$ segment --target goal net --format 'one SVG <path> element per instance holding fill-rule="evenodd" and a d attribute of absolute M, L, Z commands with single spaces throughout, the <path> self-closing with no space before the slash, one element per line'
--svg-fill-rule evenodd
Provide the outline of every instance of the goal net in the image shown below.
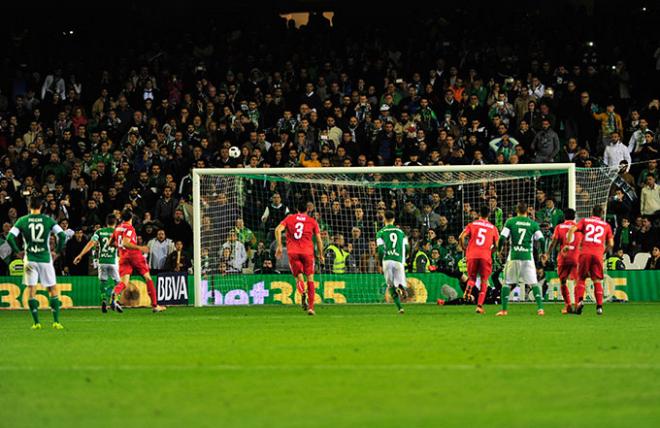
<path fill-rule="evenodd" d="M 595 204 L 606 206 L 608 194 L 617 170 L 606 168 L 579 169 L 572 164 L 535 165 L 348 168 L 220 169 L 195 169 L 193 173 L 195 302 L 197 306 L 276 303 L 293 304 L 299 301 L 285 251 L 282 259 L 275 259 L 274 229 L 284 217 L 303 201 L 308 203 L 309 212 L 319 223 L 328 262 L 316 266 L 317 298 L 323 303 L 377 303 L 386 301 L 385 287 L 375 250 L 375 234 L 383 224 L 385 210 L 394 210 L 397 222 L 408 236 L 411 245 L 407 266 L 412 302 L 426 302 L 436 298 L 451 299 L 460 292 L 457 280 L 460 276 L 462 255 L 455 249 L 456 240 L 465 225 L 476 218 L 480 205 L 491 207 L 491 220 L 500 230 L 508 217 L 514 215 L 516 203 L 523 201 L 530 205 L 530 215 L 538 221 L 549 238 L 556 211 L 549 209 L 552 205 L 558 209 L 575 208 L 579 217 L 587 216 Z M 428 260 L 416 257 L 424 252 Z"/>

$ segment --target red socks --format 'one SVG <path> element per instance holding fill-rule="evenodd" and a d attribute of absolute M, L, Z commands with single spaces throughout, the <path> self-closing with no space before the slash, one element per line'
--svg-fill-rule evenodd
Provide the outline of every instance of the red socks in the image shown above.
<path fill-rule="evenodd" d="M 308 302 L 308 306 L 310 310 L 314 310 L 315 290 L 315 286 L 314 282 L 310 281 L 309 280 L 307 284 Z"/>
<path fill-rule="evenodd" d="M 481 306 L 483 305 L 487 294 L 488 288 L 488 282 L 482 279 L 480 293 L 479 291 L 478 300 L 478 305 Z"/>
<path fill-rule="evenodd" d="M 126 283 L 125 285 L 122 281 L 115 286 L 113 292 L 117 297 L 126 287 Z"/>
<path fill-rule="evenodd" d="M 580 279 L 577 283 L 574 290 L 574 295 L 576 304 L 578 304 L 583 301 L 585 290 L 585 283 L 584 279 Z"/>
<path fill-rule="evenodd" d="M 151 300 L 152 307 L 156 307 L 158 305 L 156 291 L 154 285 L 153 280 L 146 280 L 147 291 L 149 296 Z"/>
<path fill-rule="evenodd" d="M 571 300 L 570 293 L 568 287 L 566 283 L 565 283 L 561 285 L 561 292 L 565 305 L 570 306 L 571 304 Z"/>
<path fill-rule="evenodd" d="M 476 281 L 471 279 L 468 279 L 466 289 L 464 293 L 464 297 L 467 297 L 471 295 L 472 293 L 472 291 L 476 283 Z"/>
<path fill-rule="evenodd" d="M 601 282 L 594 282 L 594 291 L 596 302 L 598 306 L 602 306 L 603 302 L 603 287 Z"/>
<path fill-rule="evenodd" d="M 601 306 L 603 303 L 603 294 L 604 294 L 602 282 L 598 281 L 593 283 L 594 285 L 594 292 L 597 306 Z M 578 280 L 577 284 L 575 288 L 575 299 L 576 303 L 580 303 L 584 298 L 585 288 L 585 280 Z M 563 287 L 562 292 L 563 294 Z"/>

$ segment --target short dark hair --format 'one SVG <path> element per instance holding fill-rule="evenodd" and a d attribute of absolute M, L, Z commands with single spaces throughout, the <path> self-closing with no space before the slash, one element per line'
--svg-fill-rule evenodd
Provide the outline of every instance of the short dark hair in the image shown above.
<path fill-rule="evenodd" d="M 44 201 L 43 200 L 40 196 L 32 196 L 30 199 L 30 209 L 41 209 L 43 205 Z"/>
<path fill-rule="evenodd" d="M 479 211 L 480 217 L 485 218 L 487 218 L 490 214 L 490 210 L 487 205 L 482 205 Z"/>
<path fill-rule="evenodd" d="M 114 214 L 108 214 L 106 218 L 106 224 L 109 226 L 114 226 L 116 223 L 117 219 Z"/>
<path fill-rule="evenodd" d="M 519 202 L 516 207 L 516 210 L 518 214 L 523 214 L 527 212 L 528 208 L 528 207 L 527 203 L 523 202 Z"/>
<path fill-rule="evenodd" d="M 603 213 L 603 208 L 601 205 L 597 205 L 593 207 L 592 211 L 592 215 L 599 217 L 602 217 Z"/>
<path fill-rule="evenodd" d="M 573 209 L 569 208 L 564 211 L 564 216 L 566 220 L 575 220 L 576 216 L 576 211 Z"/>
<path fill-rule="evenodd" d="M 132 220 L 133 216 L 133 214 L 132 210 L 126 209 L 124 209 L 121 214 L 121 218 L 123 221 L 127 221 Z"/>
<path fill-rule="evenodd" d="M 297 205 L 297 212 L 299 213 L 303 213 L 307 212 L 307 206 L 308 202 L 305 200 L 300 200 Z"/>
<path fill-rule="evenodd" d="M 389 220 L 393 220 L 395 218 L 395 214 L 394 211 L 390 210 L 387 210 L 384 215 L 385 219 Z"/>

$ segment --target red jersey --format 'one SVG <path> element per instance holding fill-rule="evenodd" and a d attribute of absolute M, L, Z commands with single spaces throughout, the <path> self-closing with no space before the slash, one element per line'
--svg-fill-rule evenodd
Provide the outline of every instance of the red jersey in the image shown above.
<path fill-rule="evenodd" d="M 467 225 L 464 231 L 465 235 L 469 239 L 466 254 L 466 259 L 485 259 L 490 260 L 492 256 L 492 248 L 497 245 L 499 236 L 497 228 L 487 220 L 479 219 Z"/>
<path fill-rule="evenodd" d="M 281 223 L 286 228 L 286 240 L 287 254 L 314 255 L 314 250 L 312 238 L 314 235 L 319 233 L 319 227 L 317 222 L 314 218 L 310 217 L 306 214 L 299 213 L 288 215 Z"/>
<path fill-rule="evenodd" d="M 131 223 L 122 223 L 116 227 L 111 238 L 111 241 L 114 242 L 118 249 L 120 258 L 123 257 L 133 255 L 143 255 L 139 250 L 131 249 L 124 248 L 123 243 L 124 237 L 128 238 L 130 243 L 137 245 L 137 235 L 135 230 Z"/>
<path fill-rule="evenodd" d="M 576 225 L 575 221 L 571 220 L 568 220 L 556 226 L 553 235 L 553 239 L 557 241 L 559 245 L 558 263 L 570 263 L 577 264 L 579 255 L 579 245 L 583 236 L 580 232 L 576 232 L 573 236 L 573 240 L 569 243 L 567 240 L 567 233 L 572 227 Z M 560 250 L 567 246 L 569 250 L 565 253 Z"/>
<path fill-rule="evenodd" d="M 608 223 L 597 217 L 591 216 L 593 217 L 583 218 L 577 225 L 577 230 L 583 233 L 581 249 L 581 254 L 587 254 L 602 258 L 605 251 L 606 243 L 611 239 L 613 239 L 612 229 Z"/>

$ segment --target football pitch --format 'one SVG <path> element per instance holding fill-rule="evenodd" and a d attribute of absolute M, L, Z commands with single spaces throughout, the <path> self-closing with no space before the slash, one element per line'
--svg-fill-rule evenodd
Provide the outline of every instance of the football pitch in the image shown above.
<path fill-rule="evenodd" d="M 419 427 L 424 426 L 553 427 L 648 427 L 660 425 L 660 304 L 630 304 L 606 304 L 604 316 L 596 317 L 594 305 L 587 306 L 582 316 L 561 316 L 559 305 L 546 305 L 546 317 L 537 317 L 534 305 L 512 304 L 508 318 L 495 317 L 496 307 L 488 306 L 486 315 L 474 315 L 474 306 L 444 307 L 409 304 L 403 317 L 390 305 L 317 306 L 317 317 L 305 316 L 298 307 L 272 306 L 266 307 L 172 308 L 161 315 L 142 310 L 103 314 L 96 310 L 67 310 L 61 316 L 65 331 L 50 329 L 51 315 L 41 310 L 42 331 L 32 331 L 28 312 L 0 311 L 0 427 L 227 427 Z"/>

